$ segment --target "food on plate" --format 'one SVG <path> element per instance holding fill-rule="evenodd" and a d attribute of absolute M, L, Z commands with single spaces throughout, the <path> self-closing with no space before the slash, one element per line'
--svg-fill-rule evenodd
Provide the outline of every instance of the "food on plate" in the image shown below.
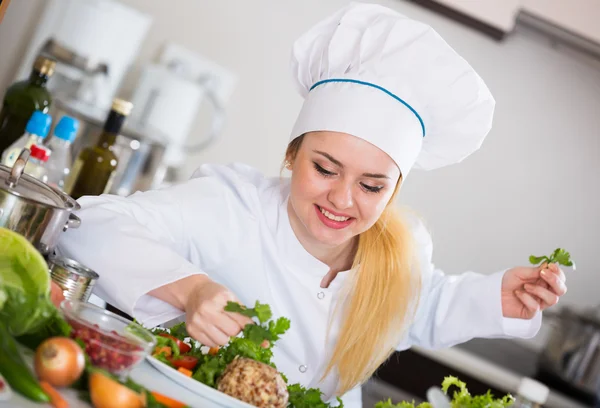
<path fill-rule="evenodd" d="M 564 266 L 573 267 L 573 271 L 576 269 L 576 265 L 571 258 L 570 253 L 565 250 L 566 249 L 558 248 L 549 256 L 536 256 L 532 255 L 528 258 L 531 264 L 537 265 L 543 262 L 552 263 L 557 263 Z"/>
<path fill-rule="evenodd" d="M 90 397 L 93 404 L 94 408 L 112 408 L 116 407 L 125 408 L 142 408 L 146 406 L 146 399 L 144 393 L 139 393 L 120 383 L 105 373 L 98 370 L 93 370 L 89 376 L 89 385 Z"/>
<path fill-rule="evenodd" d="M 235 398 L 260 408 L 283 408 L 287 407 L 289 395 L 285 381 L 274 367 L 265 364 L 248 358 L 235 358 L 232 362 L 228 364 L 224 371 L 217 381 L 217 389 L 222 392 Z"/>
<path fill-rule="evenodd" d="M 452 393 L 451 408 L 505 408 L 509 407 L 514 403 L 514 399 L 510 394 L 506 395 L 502 398 L 495 398 L 489 390 L 486 394 L 474 396 L 470 394 L 467 388 L 466 383 L 453 376 L 447 376 L 442 383 L 442 390 L 447 396 L 450 387 L 458 388 Z M 390 399 L 386 401 L 378 402 L 374 408 L 432 408 L 431 404 L 426 402 L 417 405 L 413 402 L 401 402 L 397 404 L 393 404 Z"/>
<path fill-rule="evenodd" d="M 224 387 L 229 389 L 231 379 L 220 384 L 231 363 L 237 360 L 249 360 L 260 363 L 260 367 L 270 367 L 271 372 L 276 372 L 283 382 L 289 396 L 286 408 L 328 408 L 332 406 L 322 401 L 320 390 L 303 388 L 300 384 L 288 385 L 284 373 L 278 373 L 276 367 L 271 360 L 273 355 L 272 349 L 277 341 L 290 327 L 289 319 L 281 317 L 273 321 L 271 309 L 268 305 L 258 302 L 251 308 L 230 301 L 224 310 L 231 312 L 240 313 L 255 320 L 255 324 L 247 324 L 239 336 L 231 338 L 229 343 L 223 347 L 207 349 L 197 342 L 191 339 L 185 327 L 185 323 L 180 323 L 168 329 L 156 328 L 151 329 L 156 338 L 156 346 L 151 356 L 175 369 L 185 370 L 184 363 L 192 372 L 192 378 L 208 386 L 224 391 Z M 182 352 L 181 343 L 191 347 L 187 352 Z M 338 399 L 338 407 L 343 407 L 342 401 Z M 275 390 L 281 385 L 277 379 Z M 236 393 L 234 388 L 229 395 Z"/>
<path fill-rule="evenodd" d="M 45 341 L 37 348 L 34 359 L 34 367 L 39 379 L 48 382 L 51 386 L 64 387 L 72 385 L 81 375 L 85 367 L 85 355 L 80 345 L 70 338 L 64 337 L 54 337 Z"/>

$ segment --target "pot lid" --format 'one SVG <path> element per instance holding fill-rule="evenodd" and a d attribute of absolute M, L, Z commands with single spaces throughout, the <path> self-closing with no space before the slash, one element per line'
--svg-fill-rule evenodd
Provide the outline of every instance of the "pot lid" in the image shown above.
<path fill-rule="evenodd" d="M 66 194 L 58 190 L 23 172 L 26 163 L 29 156 L 29 149 L 24 149 L 15 163 L 12 168 L 4 165 L 0 164 L 0 189 L 22 198 L 60 209 L 65 209 L 70 211 L 80 209 L 79 204 L 72 198 Z"/>

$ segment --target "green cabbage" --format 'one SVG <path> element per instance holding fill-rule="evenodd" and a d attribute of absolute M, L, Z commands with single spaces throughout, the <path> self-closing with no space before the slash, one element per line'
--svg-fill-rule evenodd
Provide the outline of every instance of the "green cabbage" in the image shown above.
<path fill-rule="evenodd" d="M 0 227 L 0 318 L 7 326 L 12 335 L 17 336 L 35 331 L 44 326 L 48 319 L 57 312 L 50 300 L 50 277 L 48 267 L 44 259 L 31 243 L 18 233 Z"/>

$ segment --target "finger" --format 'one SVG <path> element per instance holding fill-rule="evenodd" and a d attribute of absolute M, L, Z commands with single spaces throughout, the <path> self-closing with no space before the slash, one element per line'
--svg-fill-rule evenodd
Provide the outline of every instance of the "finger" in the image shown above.
<path fill-rule="evenodd" d="M 222 313 L 219 319 L 217 326 L 220 330 L 229 336 L 235 336 L 242 331 L 243 327 L 239 322 L 234 319 L 227 313 Z"/>
<path fill-rule="evenodd" d="M 517 290 L 515 293 L 516 295 L 523 304 L 526 309 L 531 313 L 535 313 L 539 311 L 540 307 L 539 303 L 530 295 L 527 293 L 520 290 Z"/>
<path fill-rule="evenodd" d="M 186 323 L 188 333 L 191 337 L 205 346 L 212 347 L 217 346 L 213 344 L 213 343 L 204 333 L 203 331 L 199 329 L 196 325 L 188 323 Z"/>
<path fill-rule="evenodd" d="M 240 326 L 242 329 L 248 324 L 254 324 L 254 321 L 250 318 L 241 314 L 232 312 L 226 312 L 226 315 L 237 322 Z"/>
<path fill-rule="evenodd" d="M 553 273 L 557 275 L 562 282 L 566 282 L 566 277 L 564 273 L 560 267 L 555 263 L 548 265 L 548 269 Z"/>
<path fill-rule="evenodd" d="M 558 296 L 549 290 L 536 285 L 526 284 L 524 286 L 526 291 L 530 294 L 534 295 L 538 298 L 544 303 L 548 306 L 552 306 L 559 302 L 559 296 Z"/>
<path fill-rule="evenodd" d="M 550 290 L 559 296 L 563 296 L 567 291 L 567 287 L 563 280 L 561 280 L 559 276 L 553 273 L 546 272 L 546 270 L 541 272 L 542 279 L 548 284 Z"/>
<path fill-rule="evenodd" d="M 208 338 L 212 342 L 210 347 L 222 346 L 228 344 L 231 337 L 220 330 L 220 329 L 213 325 L 209 325 L 204 328 L 204 332 Z"/>

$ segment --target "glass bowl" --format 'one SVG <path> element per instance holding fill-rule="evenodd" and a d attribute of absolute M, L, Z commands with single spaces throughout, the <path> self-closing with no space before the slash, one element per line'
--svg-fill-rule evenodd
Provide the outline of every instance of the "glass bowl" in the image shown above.
<path fill-rule="evenodd" d="M 67 322 L 74 328 L 70 336 L 85 343 L 85 349 L 93 366 L 103 369 L 120 376 L 125 376 L 152 351 L 156 343 L 154 336 L 141 326 L 113 313 L 89 303 L 66 299 L 61 304 L 61 309 Z"/>

